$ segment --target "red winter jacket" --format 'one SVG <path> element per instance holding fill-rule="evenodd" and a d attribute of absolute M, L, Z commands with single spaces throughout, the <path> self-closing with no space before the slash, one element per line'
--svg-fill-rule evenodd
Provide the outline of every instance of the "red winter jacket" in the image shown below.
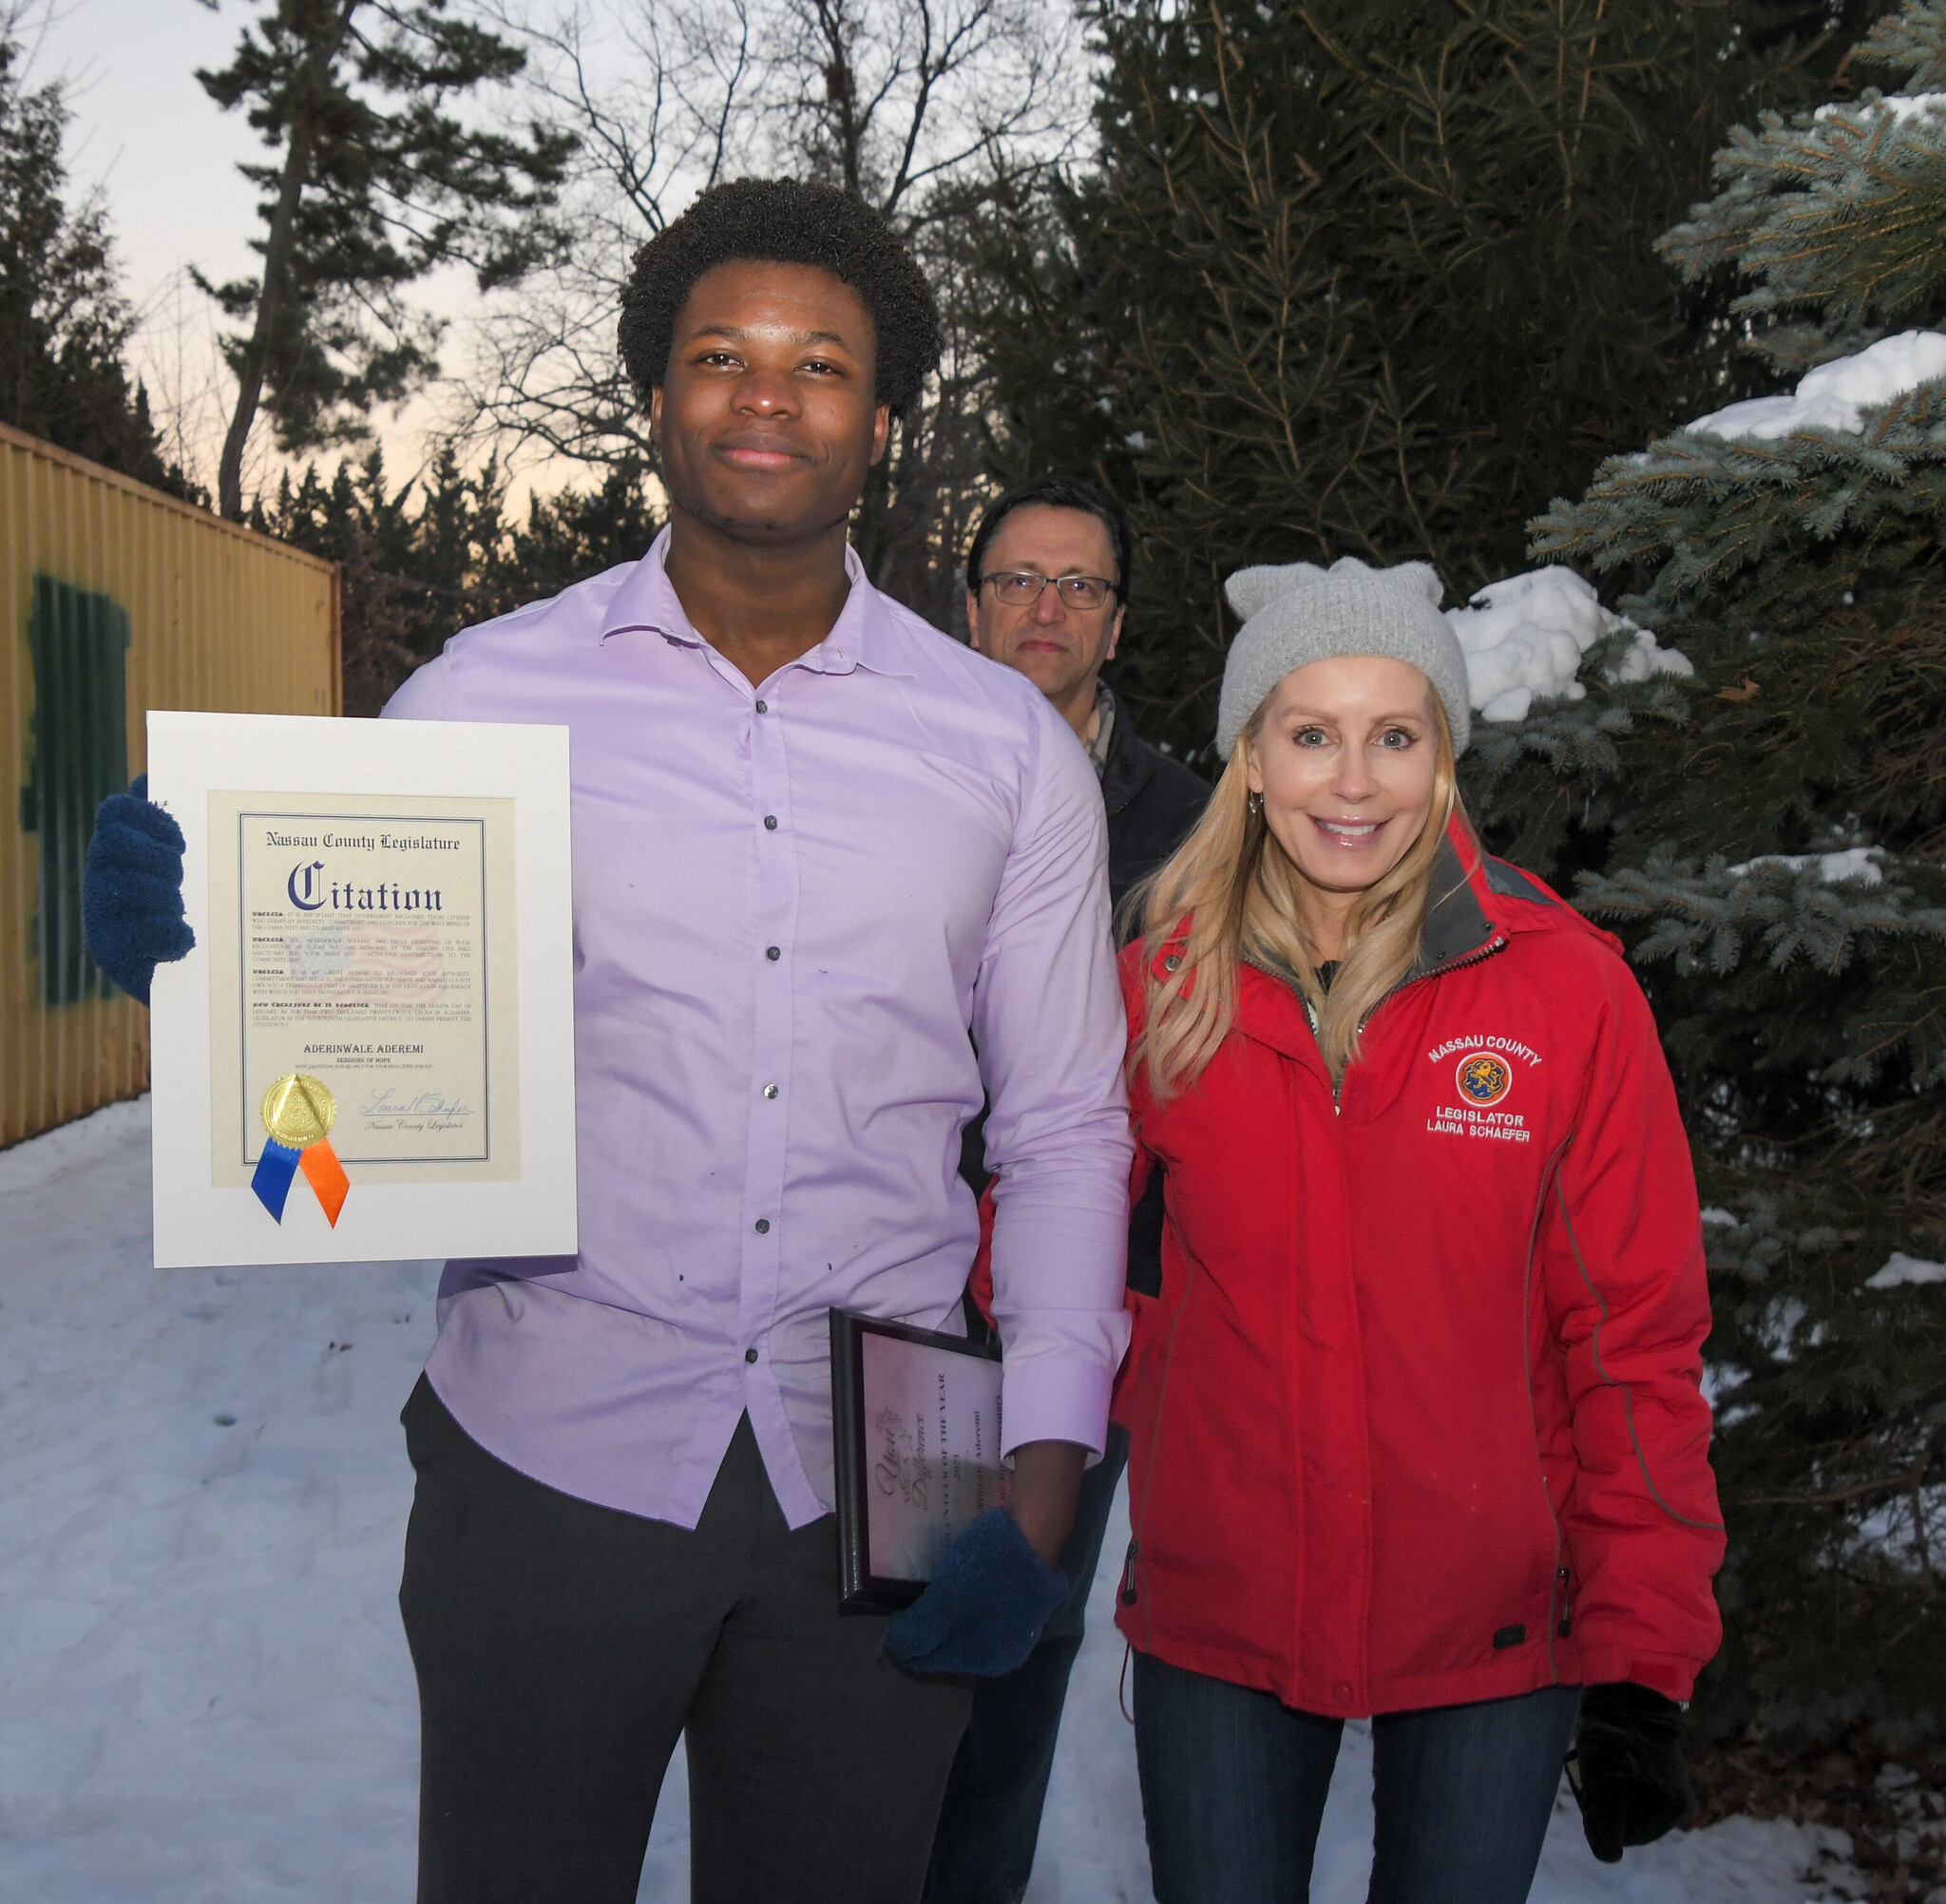
<path fill-rule="evenodd" d="M 1372 1015 L 1337 1104 L 1299 992 L 1284 980 L 1244 968 L 1235 1026 L 1197 1083 L 1158 1106 L 1143 1068 L 1130 1083 L 1137 1140 L 1133 1194 L 1165 1171 L 1161 1295 L 1131 1297 L 1136 1319 L 1114 1412 L 1131 1429 L 1131 1542 L 1116 1620 L 1135 1648 L 1322 1715 L 1361 1715 L 1516 1695 L 1558 1683 L 1632 1680 L 1682 1701 L 1721 1638 L 1710 1581 L 1724 1552 L 1698 1354 L 1710 1322 L 1692 1165 L 1650 1009 L 1615 945 L 1534 879 L 1479 852 L 1457 823 L 1441 853 L 1423 946 L 1411 977 Z M 1143 962 L 1181 956 L 1136 942 L 1121 962 L 1132 1036 L 1144 1021 Z"/>

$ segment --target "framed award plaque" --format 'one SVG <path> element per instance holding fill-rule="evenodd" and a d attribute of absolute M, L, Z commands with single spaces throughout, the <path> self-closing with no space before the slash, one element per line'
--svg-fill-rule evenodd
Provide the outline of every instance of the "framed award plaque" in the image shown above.
<path fill-rule="evenodd" d="M 561 728 L 151 712 L 148 715 L 149 790 L 185 833 L 183 904 L 197 942 L 188 958 L 157 970 L 152 995 L 155 1252 L 159 1266 L 571 1252 L 577 1245 L 566 730 Z"/>
<path fill-rule="evenodd" d="M 952 1540 L 985 1511 L 1005 1501 L 1008 1476 L 1001 1462 L 1001 1352 L 959 1337 L 834 1309 L 830 1312 L 836 1506 L 840 1556 L 840 1607 L 845 1611 L 889 1612 L 916 1599 Z"/>

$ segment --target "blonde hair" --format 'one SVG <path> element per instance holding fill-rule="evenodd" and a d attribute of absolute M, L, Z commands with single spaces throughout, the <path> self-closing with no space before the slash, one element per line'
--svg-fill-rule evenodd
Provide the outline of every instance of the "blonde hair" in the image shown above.
<path fill-rule="evenodd" d="M 1266 695 L 1233 745 L 1231 756 L 1200 821 L 1173 857 L 1132 894 L 1127 905 L 1139 920 L 1148 949 L 1146 1026 L 1129 1054 L 1131 1072 L 1144 1064 L 1158 1100 L 1193 1082 L 1223 1042 L 1234 1020 L 1241 963 L 1251 962 L 1293 983 L 1312 1009 L 1320 1048 L 1335 1082 L 1357 1058 L 1363 1021 L 1409 971 L 1421 943 L 1433 866 L 1452 817 L 1464 819 L 1450 729 L 1439 697 L 1428 691 L 1438 744 L 1433 802 L 1422 830 L 1390 871 L 1357 900 L 1346 922 L 1344 955 L 1328 992 L 1320 981 L 1306 942 L 1295 901 L 1299 872 L 1271 832 L 1259 805 L 1253 811 L 1248 786 L 1248 752 L 1262 729 L 1271 697 Z M 1177 968 L 1160 971 L 1154 956 L 1188 922 Z"/>

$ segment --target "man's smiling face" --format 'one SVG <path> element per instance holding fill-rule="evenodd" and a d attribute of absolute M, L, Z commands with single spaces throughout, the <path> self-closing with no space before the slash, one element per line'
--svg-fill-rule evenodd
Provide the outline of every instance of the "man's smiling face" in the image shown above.
<path fill-rule="evenodd" d="M 842 280 L 813 266 L 742 261 L 718 266 L 699 277 L 677 315 L 665 381 L 651 392 L 650 418 L 672 506 L 733 540 L 778 545 L 807 540 L 848 521 L 871 466 L 885 454 L 890 413 L 875 395 L 875 331 L 862 300 Z"/>

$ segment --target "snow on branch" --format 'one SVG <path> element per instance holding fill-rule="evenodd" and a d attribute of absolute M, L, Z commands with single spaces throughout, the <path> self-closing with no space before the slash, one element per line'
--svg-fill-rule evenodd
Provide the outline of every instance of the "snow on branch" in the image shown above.
<path fill-rule="evenodd" d="M 1445 612 L 1466 659 L 1470 701 L 1486 722 L 1510 723 L 1525 720 L 1535 698 L 1582 700 L 1587 690 L 1578 677 L 1585 657 L 1599 642 L 1615 641 L 1615 651 L 1605 660 L 1604 673 L 1610 681 L 1643 682 L 1657 675 L 1691 676 L 1693 668 L 1686 656 L 1660 646 L 1653 633 L 1603 607 L 1590 582 L 1565 567 L 1550 566 L 1497 581 L 1474 593 L 1467 606 Z"/>
<path fill-rule="evenodd" d="M 1879 19 L 1857 48 L 1853 57 L 1863 67 L 1897 72 L 1906 89 L 1922 92 L 1946 86 L 1946 7 L 1934 0 L 1907 0 L 1898 13 Z"/>
<path fill-rule="evenodd" d="M 1640 601 L 1650 613 L 1673 613 L 1684 598 L 1731 583 L 1768 563 L 1766 572 L 1749 580 L 1754 600 L 1789 592 L 1800 578 L 1789 558 L 1797 547 L 1829 542 L 1862 521 L 1875 525 L 1866 558 L 1894 571 L 1905 565 L 1910 552 L 1897 531 L 1901 521 L 1928 546 L 1946 504 L 1946 377 L 1936 375 L 1879 403 L 1860 405 L 1855 427 L 1804 419 L 1779 435 L 1729 434 L 1691 428 L 1659 439 L 1645 452 L 1607 459 L 1581 502 L 1559 500 L 1529 524 L 1532 553 L 1605 572 L 1631 562 L 1659 565 L 1654 581 Z M 1879 375 L 1895 381 L 1890 359 L 1836 386 L 1852 400 Z M 1746 406 L 1700 421 L 1719 427 Z"/>
<path fill-rule="evenodd" d="M 1721 190 L 1658 240 L 1657 248 L 1693 283 L 1728 265 L 1758 282 L 1730 306 L 1733 315 L 1768 315 L 1808 305 L 1822 305 L 1827 318 L 1855 324 L 1898 314 L 1917 306 L 1940 281 L 1941 170 L 1946 157 L 1946 102 L 1933 95 L 1887 97 L 1868 89 L 1860 102 L 1834 104 L 1786 121 L 1774 111 L 1761 114 L 1759 129 L 1738 126 L 1713 162 Z"/>
<path fill-rule="evenodd" d="M 1826 885 L 1856 880 L 1872 886 L 1882 883 L 1881 849 L 1875 847 L 1854 847 L 1822 854 L 1787 855 L 1765 855 L 1727 867 L 1731 874 L 1740 876 L 1761 866 L 1780 866 L 1795 872 L 1813 867 Z"/>
<path fill-rule="evenodd" d="M 1814 428 L 1861 434 L 1866 412 L 1884 407 L 1924 384 L 1946 377 L 1946 333 L 1914 329 L 1880 340 L 1860 352 L 1825 363 L 1809 371 L 1791 393 L 1746 400 L 1689 422 L 1687 431 L 1727 439 L 1746 438 L 1767 442 Z"/>
<path fill-rule="evenodd" d="M 1863 1287 L 1874 1290 L 1884 1290 L 1898 1286 L 1930 1285 L 1946 1282 L 1946 1264 L 1915 1258 L 1902 1251 L 1894 1250 L 1880 1268 L 1865 1281 Z"/>
<path fill-rule="evenodd" d="M 1862 940 L 1901 939 L 1946 945 L 1946 905 L 1916 903 L 1912 887 L 1888 882 L 1884 863 L 1861 854 L 1764 856 L 1735 866 L 1713 854 L 1699 870 L 1665 847 L 1641 866 L 1607 876 L 1584 872 L 1577 881 L 1576 908 L 1591 918 L 1652 926 L 1631 952 L 1641 963 L 1669 959 L 1684 977 L 1705 969 L 1719 977 L 1737 970 L 1753 940 L 1773 971 L 1783 972 L 1801 960 L 1813 971 L 1834 976 L 1851 964 Z"/>

